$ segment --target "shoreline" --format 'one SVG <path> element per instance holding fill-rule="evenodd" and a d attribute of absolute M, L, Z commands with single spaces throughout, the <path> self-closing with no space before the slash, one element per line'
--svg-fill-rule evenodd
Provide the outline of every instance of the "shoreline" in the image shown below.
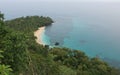
<path fill-rule="evenodd" d="M 42 36 L 45 30 L 45 26 L 41 27 L 39 27 L 38 30 L 37 30 L 34 32 L 34 36 L 37 38 L 35 39 L 37 43 L 41 45 L 45 45 L 45 44 L 42 40 Z"/>

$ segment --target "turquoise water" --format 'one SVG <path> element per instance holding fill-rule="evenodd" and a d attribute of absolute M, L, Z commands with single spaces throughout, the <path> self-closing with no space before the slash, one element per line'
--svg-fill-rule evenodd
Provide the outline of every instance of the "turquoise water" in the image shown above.
<path fill-rule="evenodd" d="M 57 21 L 54 24 L 48 27 L 46 27 L 46 29 L 45 33 L 46 37 L 49 37 L 49 45 L 54 46 L 55 41 L 60 43 L 60 47 L 67 47 L 73 49 L 80 50 L 86 53 L 88 56 L 93 57 L 98 56 L 104 60 L 115 66 L 120 67 L 120 60 L 119 55 L 120 57 L 120 48 L 119 43 L 120 45 L 120 39 L 118 33 L 115 31 L 112 30 L 115 29 L 110 27 L 112 26 L 106 23 L 106 27 L 103 23 L 96 22 L 98 23 L 90 21 L 92 22 L 89 23 L 84 21 L 79 17 L 65 18 L 67 17 L 59 17 L 59 19 L 53 18 Z"/>
<path fill-rule="evenodd" d="M 50 38 L 45 34 L 45 30 L 42 34 L 43 35 L 39 35 L 43 37 L 41 39 L 44 44 L 49 44 L 50 46 Z"/>
<path fill-rule="evenodd" d="M 54 21 L 54 23 L 50 26 L 46 27 L 44 34 L 42 34 L 43 38 L 44 39 L 42 39 L 44 43 L 53 46 L 55 42 L 59 42 L 60 43 L 60 47 L 68 47 L 68 48 L 80 50 L 86 53 L 88 56 L 93 57 L 98 56 L 111 64 L 118 67 L 119 66 L 120 66 L 120 41 L 120 2 L 75 2 L 41 2 L 37 1 L 39 2 L 15 1 L 8 1 L 2 0 L 4 1 L 0 1 L 0 11 L 2 11 L 5 15 L 5 19 L 11 19 L 23 16 L 39 15 L 39 16 L 43 15 L 44 16 L 51 16 Z"/>

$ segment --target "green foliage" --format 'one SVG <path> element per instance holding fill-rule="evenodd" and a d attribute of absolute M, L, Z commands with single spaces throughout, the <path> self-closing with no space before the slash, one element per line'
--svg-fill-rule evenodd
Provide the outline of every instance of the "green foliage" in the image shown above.
<path fill-rule="evenodd" d="M 8 21 L 5 22 L 5 24 L 9 27 L 13 28 L 15 30 L 20 31 L 24 32 L 23 31 L 27 33 L 32 31 L 32 32 L 38 29 L 38 27 L 50 25 L 50 24 L 53 23 L 52 19 L 50 17 L 46 17 L 40 16 L 42 17 L 36 16 L 25 16 L 27 17 L 22 17 L 18 18 Z"/>
<path fill-rule="evenodd" d="M 32 74 L 34 73 L 36 75 L 60 75 L 59 72 L 59 68 L 57 64 L 52 60 L 51 61 L 51 57 L 44 57 L 35 53 L 31 53 L 30 55 L 31 55 L 30 59 L 31 57 L 31 62 L 29 63 L 31 68 Z M 30 70 L 30 69 L 29 68 L 29 70 Z"/>
<path fill-rule="evenodd" d="M 89 58 L 89 57 L 85 55 L 85 53 L 78 50 L 73 50 L 66 48 L 52 48 L 50 49 L 40 45 L 36 43 L 33 33 L 38 27 L 50 25 L 52 23 L 53 23 L 52 19 L 48 17 L 30 16 L 22 17 L 7 21 L 4 22 L 4 19 L 3 14 L 0 14 L 0 56 L 0 73 L 1 73 L 0 75 L 10 75 L 11 70 L 13 74 L 16 75 L 118 75 L 120 74 L 119 70 L 114 68 L 110 66 L 106 63 L 98 58 Z M 6 66 L 6 65 L 10 65 L 11 66 Z"/>
<path fill-rule="evenodd" d="M 65 48 L 53 48 L 50 50 L 50 54 L 54 55 L 53 56 L 53 60 L 60 65 L 63 66 L 62 68 L 61 66 L 63 72 L 61 73 L 65 73 L 67 74 L 66 75 L 70 73 L 73 75 L 119 75 L 120 72 L 114 68 L 110 67 L 108 64 L 98 58 L 93 58 L 91 59 L 82 52 L 77 50 L 72 50 Z M 64 70 L 63 71 L 63 67 L 66 68 L 67 66 L 67 70 Z M 70 72 L 68 73 L 66 73 L 66 71 Z M 73 73 L 75 74 L 72 74 Z"/>
<path fill-rule="evenodd" d="M 4 26 L 4 20 L 3 22 L 4 18 L 3 13 L 2 15 L 0 11 L 0 75 L 10 75 L 10 74 L 12 70 L 10 67 L 10 66 L 2 64 L 1 66 L 1 64 L 2 60 L 1 62 L 1 58 L 3 58 L 2 52 L 3 54 L 4 51 L 2 49 L 2 45 L 3 39 L 5 36 L 7 32 L 7 31 Z"/>
<path fill-rule="evenodd" d="M 0 50 L 0 58 L 3 58 L 3 55 L 1 53 L 4 53 L 2 52 L 4 51 Z"/>
<path fill-rule="evenodd" d="M 10 75 L 10 74 L 12 70 L 9 65 L 3 65 L 5 64 L 2 65 L 0 64 L 0 75 Z M 1 51 L 0 49 L 0 62 L 1 64 L 1 58 L 3 58 L 2 54 L 1 53 L 3 53 L 2 49 Z"/>
<path fill-rule="evenodd" d="M 4 59 L 2 59 L 2 63 L 11 65 L 12 69 L 15 71 L 19 71 L 23 69 L 23 71 L 26 65 L 24 64 L 27 64 L 27 49 L 26 38 L 24 34 L 17 32 L 19 33 L 13 32 L 11 33 L 5 37 L 5 40 L 3 44 L 4 44 L 4 51 L 3 56 L 4 54 Z"/>
<path fill-rule="evenodd" d="M 61 66 L 59 67 L 61 72 L 60 71 L 60 75 L 76 75 L 76 71 L 68 67 L 64 66 Z"/>
<path fill-rule="evenodd" d="M 2 65 L 0 65 L 0 75 L 10 75 L 10 72 L 13 70 L 9 67 L 11 66 L 6 65 L 8 66 Z"/>

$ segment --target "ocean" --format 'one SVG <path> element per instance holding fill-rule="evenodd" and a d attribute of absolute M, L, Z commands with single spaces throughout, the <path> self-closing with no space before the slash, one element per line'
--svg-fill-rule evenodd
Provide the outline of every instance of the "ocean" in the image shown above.
<path fill-rule="evenodd" d="M 5 12 L 5 19 L 11 19 L 22 16 L 37 15 L 42 16 L 40 15 L 46 16 L 50 16 L 54 21 L 55 22 L 51 25 L 46 27 L 46 29 L 43 35 L 43 42 L 44 42 L 49 45 L 54 46 L 55 42 L 59 42 L 60 43 L 59 47 L 65 47 L 73 49 L 80 50 L 84 52 L 89 56 L 91 57 L 95 57 L 97 56 L 101 58 L 109 63 L 114 66 L 120 67 L 120 22 L 120 3 L 110 2 L 19 2 L 15 1 L 17 2 L 13 2 L 14 4 L 7 2 L 1 2 L 0 5 L 0 12 L 1 10 L 4 14 Z"/>

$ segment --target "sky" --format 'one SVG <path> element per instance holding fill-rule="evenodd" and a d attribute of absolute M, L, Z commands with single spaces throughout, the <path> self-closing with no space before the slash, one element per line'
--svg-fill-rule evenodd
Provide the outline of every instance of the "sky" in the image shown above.
<path fill-rule="evenodd" d="M 18 0 L 20 1 L 16 0 L 0 0 L 0 2 L 15 2 L 13 1 L 18 2 L 30 1 L 28 2 L 33 1 L 31 2 L 40 1 L 38 2 L 42 1 L 53 2 L 82 2 L 80 1 L 85 2 L 120 2 L 120 0 Z"/>

